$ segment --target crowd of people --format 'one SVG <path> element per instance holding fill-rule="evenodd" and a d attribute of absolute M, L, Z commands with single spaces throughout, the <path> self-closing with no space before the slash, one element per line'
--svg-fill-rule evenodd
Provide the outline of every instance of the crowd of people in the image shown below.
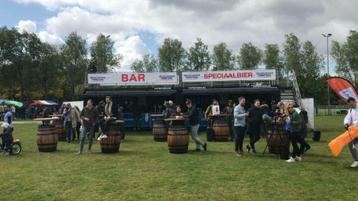
<path fill-rule="evenodd" d="M 190 134 L 193 141 L 195 142 L 196 146 L 196 151 L 203 151 L 201 150 L 207 151 L 207 143 L 200 139 L 198 133 L 199 128 L 200 126 L 200 122 L 199 111 L 194 104 L 191 99 L 186 99 L 185 104 L 187 111 L 183 113 L 180 105 L 175 105 L 173 101 L 169 100 L 169 101 L 164 102 L 164 108 L 165 108 L 162 113 L 163 115 L 163 119 L 168 119 L 166 118 L 174 117 L 177 119 L 184 119 L 184 117 L 188 118 L 189 120 L 190 130 Z M 170 122 L 169 125 L 173 125 L 173 122 Z"/>
<path fill-rule="evenodd" d="M 118 108 L 118 114 L 115 118 L 112 111 L 113 102 L 109 96 L 107 96 L 104 101 L 100 101 L 98 105 L 94 106 L 92 99 L 87 100 L 86 105 L 81 111 L 76 105 L 72 107 L 70 103 L 65 104 L 61 106 L 59 110 L 59 114 L 62 114 L 62 118 L 64 122 L 66 137 L 67 142 L 70 143 L 74 140 L 79 140 L 80 149 L 78 153 L 81 154 L 83 153 L 84 145 L 86 138 L 88 139 L 88 151 L 91 152 L 93 140 L 96 136 L 95 135 L 98 131 L 97 141 L 107 137 L 108 126 L 111 121 L 118 119 L 120 120 L 123 119 L 123 113 L 121 112 L 122 108 Z M 124 138 L 124 131 L 122 127 L 121 130 L 122 138 Z"/>
<path fill-rule="evenodd" d="M 212 102 L 204 111 L 204 115 L 207 121 L 207 137 L 212 133 L 212 125 L 217 115 L 224 116 L 228 124 L 230 133 L 230 137 L 234 142 L 234 149 L 236 156 L 241 157 L 244 153 L 243 144 L 246 133 L 249 137 L 249 142 L 246 146 L 247 153 L 256 153 L 256 149 L 255 145 L 266 132 L 266 125 L 271 123 L 274 120 L 283 122 L 284 128 L 288 133 L 292 146 L 291 157 L 286 161 L 290 163 L 302 160 L 302 155 L 312 147 L 306 141 L 308 117 L 306 111 L 299 108 L 297 104 L 293 103 L 286 105 L 282 102 L 276 103 L 271 103 L 271 108 L 266 104 L 261 104 L 259 99 L 254 100 L 251 107 L 247 108 L 247 103 L 245 97 L 239 97 L 236 104 L 233 100 L 228 100 L 227 104 L 221 112 L 219 103 L 215 98 Z M 123 108 L 119 106 L 116 117 L 113 114 L 113 102 L 108 95 L 104 101 L 100 101 L 96 107 L 91 99 L 86 102 L 86 106 L 81 110 L 76 106 L 72 106 L 68 103 L 61 106 L 58 112 L 63 118 L 66 135 L 66 139 L 69 143 L 76 139 L 80 141 L 79 154 L 83 154 L 85 139 L 88 138 L 88 151 L 91 152 L 92 144 L 95 137 L 95 133 L 98 132 L 97 141 L 107 137 L 106 134 L 108 130 L 108 126 L 110 122 L 117 119 L 123 120 Z M 190 133 L 193 141 L 195 142 L 197 151 L 207 150 L 207 143 L 200 139 L 198 132 L 200 124 L 199 110 L 190 99 L 186 99 L 185 104 L 187 111 L 183 112 L 181 105 L 177 105 L 172 101 L 166 101 L 163 105 L 163 119 L 174 117 L 177 118 L 188 118 L 190 127 Z M 3 106 L 1 110 L 4 120 L 1 126 L 3 130 L 1 137 L 3 142 L 1 148 L 11 155 L 12 151 L 12 133 L 14 129 L 13 120 L 15 112 L 12 107 L 7 106 Z M 344 124 L 346 129 L 350 126 L 358 126 L 358 107 L 354 98 L 349 98 L 348 101 L 350 108 L 347 115 L 344 120 Z M 354 160 L 351 167 L 358 167 L 358 155 L 354 144 L 358 143 L 358 139 L 354 138 L 348 145 Z M 44 107 L 43 116 L 48 117 L 52 113 L 48 108 Z M 121 130 L 122 138 L 124 137 L 124 129 L 122 126 Z"/>
<path fill-rule="evenodd" d="M 302 160 L 302 155 L 312 147 L 305 141 L 305 139 L 307 132 L 307 125 L 308 121 L 307 112 L 303 110 L 299 110 L 298 107 L 294 108 L 294 103 L 289 103 L 287 109 L 282 101 L 277 104 L 272 103 L 272 108 L 265 104 L 261 104 L 259 99 L 254 100 L 252 107 L 247 110 L 245 109 L 246 101 L 245 97 L 239 97 L 238 101 L 239 103 L 234 109 L 234 130 L 236 135 L 235 142 L 235 152 L 237 156 L 241 156 L 244 154 L 243 147 L 243 142 L 246 132 L 249 136 L 249 144 L 246 145 L 247 152 L 252 153 L 256 153 L 255 144 L 260 140 L 260 136 L 265 133 L 266 125 L 270 124 L 273 119 L 279 119 L 282 121 L 291 141 L 293 149 L 290 157 L 286 162 L 293 162 Z"/>

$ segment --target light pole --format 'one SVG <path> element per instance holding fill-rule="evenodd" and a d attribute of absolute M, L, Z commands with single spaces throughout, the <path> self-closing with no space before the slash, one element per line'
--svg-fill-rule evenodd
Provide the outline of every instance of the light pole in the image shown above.
<path fill-rule="evenodd" d="M 330 33 L 326 34 L 322 34 L 322 36 L 326 38 L 327 52 L 327 72 L 328 76 L 330 76 L 329 67 L 329 37 L 330 37 L 333 35 Z M 327 108 L 328 106 L 328 115 L 330 115 L 330 90 L 328 84 L 327 87 L 327 93 L 328 97 L 327 106 L 328 104 Z"/>

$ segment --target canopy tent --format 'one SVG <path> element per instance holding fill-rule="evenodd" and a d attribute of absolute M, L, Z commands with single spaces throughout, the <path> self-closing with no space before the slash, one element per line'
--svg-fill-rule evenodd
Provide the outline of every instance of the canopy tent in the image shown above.
<path fill-rule="evenodd" d="M 23 105 L 23 103 L 18 101 L 13 100 L 1 99 L 0 101 L 0 105 L 13 105 L 17 107 L 22 107 Z"/>
<path fill-rule="evenodd" d="M 32 105 L 38 105 L 53 106 L 57 105 L 59 104 L 55 102 L 50 100 L 32 100 L 31 106 Z"/>

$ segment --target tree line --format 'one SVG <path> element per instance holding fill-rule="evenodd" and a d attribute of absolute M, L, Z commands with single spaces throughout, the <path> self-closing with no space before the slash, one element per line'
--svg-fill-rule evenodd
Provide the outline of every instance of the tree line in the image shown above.
<path fill-rule="evenodd" d="M 70 33 L 65 39 L 64 44 L 58 45 L 51 45 L 40 40 L 36 34 L 25 32 L 21 33 L 15 28 L 1 27 L 0 32 L 0 98 L 31 99 L 55 99 L 64 100 L 75 99 L 84 91 L 85 72 L 108 72 L 112 66 L 120 66 L 121 56 L 115 54 L 113 48 L 114 42 L 109 35 L 99 34 L 94 42 L 90 44 L 76 32 Z M 309 41 L 300 41 L 296 34 L 286 34 L 284 44 L 266 44 L 262 50 L 250 42 L 244 43 L 236 55 L 224 42 L 215 45 L 211 51 L 202 39 L 198 38 L 191 47 L 186 50 L 180 40 L 166 37 L 158 50 L 158 57 L 148 54 L 137 60 L 131 65 L 131 69 L 137 72 L 153 72 L 157 71 L 166 72 L 216 70 L 253 69 L 259 68 L 276 69 L 278 79 L 280 83 L 290 82 L 288 75 L 294 70 L 300 87 L 302 97 L 314 97 L 317 103 L 324 105 L 327 101 L 326 79 L 328 75 L 321 72 L 326 65 L 324 61 L 324 56 L 318 54 L 315 46 Z M 331 54 L 337 65 L 337 74 L 348 79 L 357 85 L 358 79 L 357 75 L 358 63 L 358 35 L 357 31 L 351 31 L 344 42 L 333 41 L 331 47 Z M 331 95 L 332 103 L 338 99 Z"/>
<path fill-rule="evenodd" d="M 24 32 L 20 33 L 17 29 L 13 28 L 2 27 L 0 30 L 0 98 L 11 98 L 24 100 L 29 99 L 48 99 L 67 100 L 76 99 L 78 94 L 83 93 L 85 76 L 85 72 L 89 70 L 101 72 L 108 72 L 108 66 L 118 65 L 120 60 L 120 56 L 113 53 L 113 42 L 108 35 L 99 34 L 94 42 L 88 47 L 85 39 L 75 32 L 68 34 L 63 45 L 51 45 L 40 40 L 36 34 Z"/>
<path fill-rule="evenodd" d="M 227 70 L 241 69 L 242 70 L 263 68 L 276 70 L 278 80 L 281 85 L 291 81 L 289 77 L 290 72 L 295 72 L 300 89 L 302 97 L 314 97 L 317 104 L 326 104 L 328 97 L 326 80 L 328 76 L 325 69 L 327 64 L 325 60 L 326 55 L 319 55 L 315 47 L 311 41 L 300 41 L 296 34 L 291 33 L 285 35 L 285 40 L 283 44 L 265 44 L 264 49 L 262 50 L 250 42 L 244 43 L 236 56 L 233 50 L 229 49 L 226 43 L 222 42 L 214 46 L 211 52 L 208 47 L 199 37 L 188 50 L 184 48 L 181 41 L 177 39 L 166 38 L 159 49 L 157 60 L 153 55 L 147 54 L 140 60 L 136 60 L 131 67 L 135 72 L 146 72 L 161 71 L 165 72 L 180 71 Z M 356 87 L 358 83 L 358 31 L 351 31 L 343 43 L 332 41 L 331 48 L 331 55 L 337 64 L 336 74 L 350 80 Z M 331 93 L 330 97 L 332 103 L 336 104 L 340 101 L 338 97 Z"/>

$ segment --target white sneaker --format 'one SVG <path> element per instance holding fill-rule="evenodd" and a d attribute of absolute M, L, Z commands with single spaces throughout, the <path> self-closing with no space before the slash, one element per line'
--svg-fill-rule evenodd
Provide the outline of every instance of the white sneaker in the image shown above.
<path fill-rule="evenodd" d="M 296 156 L 295 160 L 297 161 L 301 161 L 302 159 L 302 157 L 300 156 Z"/>
<path fill-rule="evenodd" d="M 107 138 L 107 135 L 103 134 L 102 137 L 103 138 Z"/>
<path fill-rule="evenodd" d="M 351 165 L 350 167 L 353 168 L 358 168 L 358 161 L 354 161 Z"/>
<path fill-rule="evenodd" d="M 286 162 L 291 163 L 295 162 L 296 161 L 295 158 L 291 157 L 287 160 L 286 161 Z"/>

